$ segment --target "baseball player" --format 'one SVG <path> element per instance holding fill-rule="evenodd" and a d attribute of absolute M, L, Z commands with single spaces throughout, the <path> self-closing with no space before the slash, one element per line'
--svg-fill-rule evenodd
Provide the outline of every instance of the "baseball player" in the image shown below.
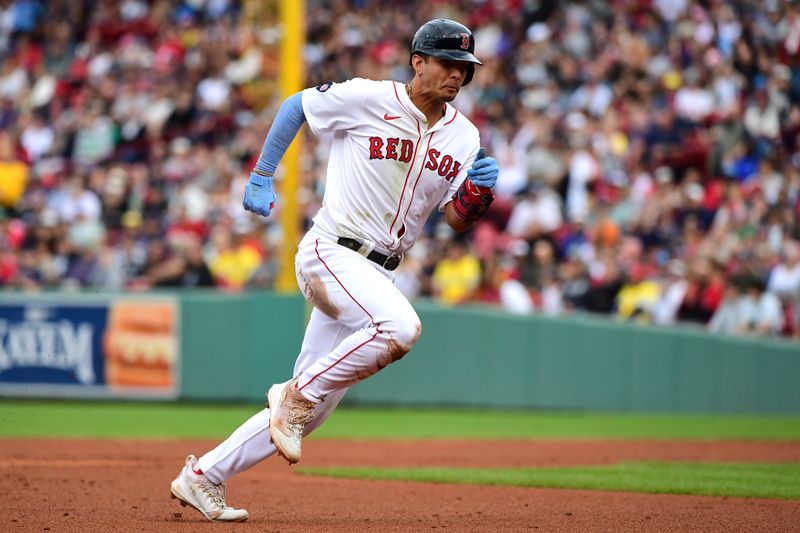
<path fill-rule="evenodd" d="M 414 36 L 410 60 L 415 75 L 410 84 L 356 79 L 309 88 L 284 101 L 268 134 L 262 152 L 245 189 L 244 209 L 268 217 L 276 200 L 272 185 L 274 170 L 304 121 L 314 134 L 334 133 L 323 204 L 299 245 L 295 262 L 297 281 L 306 299 L 314 305 L 292 379 L 269 388 L 267 408 L 254 415 L 218 446 L 198 459 L 191 455 L 171 487 L 172 495 L 213 521 L 241 521 L 248 518 L 248 511 L 227 506 L 225 481 L 277 452 L 291 464 L 301 460 L 301 439 L 325 421 L 350 387 L 403 357 L 419 339 L 422 323 L 411 305 L 393 283 L 393 272 L 419 235 L 433 209 L 443 210 L 447 223 L 458 232 L 466 231 L 489 209 L 498 172 L 496 161 L 480 149 L 478 128 L 449 104 L 470 80 L 479 61 L 474 55 L 474 36 L 468 28 L 452 20 L 438 19 L 425 23 Z"/>

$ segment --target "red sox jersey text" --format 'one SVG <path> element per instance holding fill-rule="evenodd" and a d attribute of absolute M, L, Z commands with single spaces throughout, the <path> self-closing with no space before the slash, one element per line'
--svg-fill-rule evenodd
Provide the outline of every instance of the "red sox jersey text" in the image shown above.
<path fill-rule="evenodd" d="M 322 90 L 308 89 L 303 92 L 303 106 L 306 120 L 314 134 L 333 133 L 322 207 L 314 219 L 315 226 L 333 236 L 349 237 L 373 243 L 379 251 L 392 253 L 403 252 L 412 246 L 433 209 L 443 209 L 463 181 L 477 153 L 480 142 L 477 128 L 451 105 L 444 105 L 442 117 L 429 127 L 425 116 L 412 103 L 403 85 L 395 82 L 354 79 L 346 82 L 331 85 Z"/>
<path fill-rule="evenodd" d="M 413 143 L 411 140 L 395 138 L 389 138 L 385 140 L 380 137 L 369 137 L 369 159 L 391 159 L 407 163 L 411 161 L 413 147 Z M 444 177 L 449 183 L 457 176 L 461 168 L 461 163 L 448 154 L 442 155 L 440 151 L 434 148 L 428 150 L 425 168 L 438 171 L 439 176 Z M 398 145 L 402 147 L 398 150 Z"/>

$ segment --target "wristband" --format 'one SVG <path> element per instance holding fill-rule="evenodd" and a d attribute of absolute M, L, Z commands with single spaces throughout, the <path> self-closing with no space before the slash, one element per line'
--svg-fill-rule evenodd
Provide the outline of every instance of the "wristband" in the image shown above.
<path fill-rule="evenodd" d="M 490 188 L 476 185 L 470 180 L 466 179 L 456 192 L 453 198 L 453 205 L 455 213 L 462 219 L 469 223 L 473 223 L 483 216 L 489 208 L 494 199 L 494 194 Z"/>

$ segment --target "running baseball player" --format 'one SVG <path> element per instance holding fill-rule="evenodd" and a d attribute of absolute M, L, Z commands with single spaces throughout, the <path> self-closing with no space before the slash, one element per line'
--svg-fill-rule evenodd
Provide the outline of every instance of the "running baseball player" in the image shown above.
<path fill-rule="evenodd" d="M 309 88 L 284 101 L 268 134 L 262 152 L 245 189 L 244 209 L 267 217 L 277 201 L 272 186 L 274 171 L 304 121 L 314 134 L 334 133 L 322 206 L 298 247 L 295 264 L 298 284 L 313 309 L 291 379 L 269 388 L 267 407 L 246 421 L 225 441 L 198 459 L 190 455 L 171 487 L 172 495 L 213 521 L 241 521 L 248 518 L 248 511 L 227 506 L 225 481 L 277 452 L 291 464 L 300 460 L 302 438 L 325 421 L 351 386 L 405 356 L 422 333 L 420 320 L 410 303 L 393 284 L 393 274 L 404 254 L 414 244 L 433 209 L 441 209 L 448 224 L 456 231 L 465 232 L 486 212 L 494 198 L 492 190 L 498 175 L 496 160 L 483 154 L 476 126 L 449 104 L 470 80 L 479 61 L 474 55 L 474 36 L 468 28 L 452 20 L 436 19 L 423 24 L 412 41 L 410 62 L 415 74 L 410 84 L 356 79 Z"/>

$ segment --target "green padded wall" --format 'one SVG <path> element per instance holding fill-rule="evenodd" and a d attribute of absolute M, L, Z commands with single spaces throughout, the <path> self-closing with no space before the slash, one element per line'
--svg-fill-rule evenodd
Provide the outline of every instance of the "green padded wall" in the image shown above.
<path fill-rule="evenodd" d="M 270 384 L 290 378 L 295 359 L 302 341 L 303 332 L 304 300 L 300 297 L 258 292 L 239 295 L 227 295 L 214 292 L 193 292 L 181 294 L 181 334 L 182 370 L 181 374 L 182 398 L 196 400 L 239 400 L 262 401 Z"/>
<path fill-rule="evenodd" d="M 423 333 L 417 346 L 405 358 L 357 386 L 347 395 L 350 402 L 384 404 L 442 404 L 501 407 L 607 410 L 751 413 L 800 413 L 800 344 L 783 340 L 745 338 L 711 335 L 697 328 L 663 328 L 636 326 L 601 317 L 575 316 L 554 318 L 541 316 L 515 316 L 483 309 L 445 309 L 424 301 L 415 304 L 423 323 Z"/>
<path fill-rule="evenodd" d="M 422 336 L 416 347 L 401 360 L 353 388 L 345 400 L 351 404 L 462 405 L 485 407 L 683 412 L 800 414 L 800 343 L 784 340 L 711 335 L 697 327 L 661 328 L 624 324 L 607 317 L 579 315 L 554 318 L 539 315 L 517 316 L 479 307 L 445 308 L 424 300 L 413 303 L 423 322 Z M 289 378 L 303 338 L 307 307 L 301 295 L 279 295 L 260 291 L 232 295 L 211 291 L 174 291 L 149 294 L 176 297 L 180 306 L 180 398 L 194 400 L 264 401 L 264 394 L 271 384 Z M 4 293 L 16 306 L 56 301 L 68 306 L 125 297 L 145 298 L 149 295 L 50 293 L 41 295 Z"/>

